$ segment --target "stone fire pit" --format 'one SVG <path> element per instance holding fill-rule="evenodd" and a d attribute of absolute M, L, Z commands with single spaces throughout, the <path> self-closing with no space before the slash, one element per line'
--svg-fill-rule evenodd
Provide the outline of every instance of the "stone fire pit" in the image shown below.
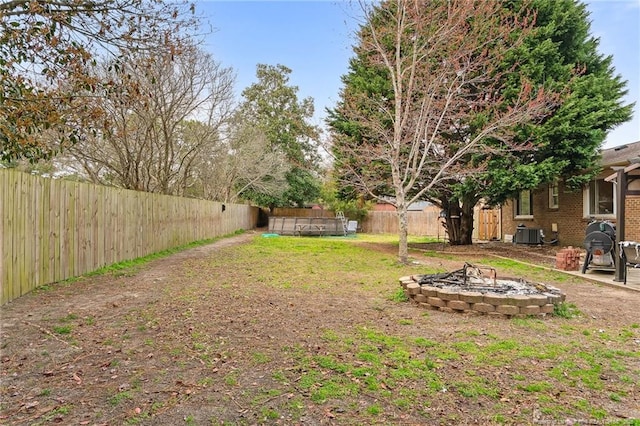
<path fill-rule="evenodd" d="M 545 284 L 529 282 L 523 279 L 509 278 L 498 278 L 494 268 L 482 268 L 466 263 L 463 268 L 455 271 L 437 274 L 425 275 L 413 275 L 400 278 L 400 284 L 404 289 L 406 295 L 414 302 L 425 308 L 451 312 L 468 312 L 502 317 L 523 316 L 543 316 L 554 313 L 554 306 L 564 301 L 566 295 L 556 288 Z"/>

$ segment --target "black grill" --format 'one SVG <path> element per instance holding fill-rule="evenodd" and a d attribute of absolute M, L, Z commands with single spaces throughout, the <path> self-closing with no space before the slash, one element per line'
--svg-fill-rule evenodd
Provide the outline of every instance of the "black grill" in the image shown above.
<path fill-rule="evenodd" d="M 613 253 L 613 249 L 616 241 L 616 234 L 615 225 L 606 221 L 593 221 L 587 227 L 585 231 L 586 236 L 584 242 L 584 246 L 586 250 L 586 255 L 582 270 L 582 273 L 585 273 L 587 269 L 610 270 L 615 270 L 615 266 L 616 258 Z"/>

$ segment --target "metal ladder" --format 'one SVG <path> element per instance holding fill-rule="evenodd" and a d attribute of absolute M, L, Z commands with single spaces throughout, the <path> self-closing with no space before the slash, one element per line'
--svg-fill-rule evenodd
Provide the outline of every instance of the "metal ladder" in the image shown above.
<path fill-rule="evenodd" d="M 342 224 L 343 230 L 345 236 L 347 235 L 348 223 L 346 218 L 345 217 L 343 212 L 341 211 L 337 211 L 336 214 L 336 218 L 340 219 Z"/>

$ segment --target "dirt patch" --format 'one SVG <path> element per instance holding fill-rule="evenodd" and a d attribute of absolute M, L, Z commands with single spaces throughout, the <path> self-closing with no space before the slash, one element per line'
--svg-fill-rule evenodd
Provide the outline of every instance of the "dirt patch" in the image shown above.
<path fill-rule="evenodd" d="M 393 335 L 421 336 L 440 343 L 472 338 L 481 347 L 499 336 L 506 341 L 532 342 L 547 338 L 569 347 L 580 333 L 567 333 L 567 327 L 585 331 L 586 347 L 614 345 L 614 349 L 637 355 L 617 373 L 634 379 L 640 374 L 640 333 L 631 327 L 639 322 L 640 295 L 578 280 L 555 283 L 582 312 L 581 317 L 569 323 L 559 319 L 524 326 L 505 320 L 421 310 L 412 304 L 394 302 L 386 296 L 399 285 L 395 280 L 378 292 L 359 290 L 357 280 L 316 291 L 300 288 L 278 288 L 259 282 L 246 271 L 235 267 L 222 270 L 209 266 L 221 255 L 233 259 L 233 248 L 250 241 L 257 234 L 248 233 L 157 260 L 132 275 L 92 277 L 27 295 L 1 307 L 2 375 L 0 423 L 11 425 L 60 423 L 101 425 L 140 424 L 166 425 L 189 424 L 448 424 L 533 423 L 554 417 L 538 410 L 538 394 L 519 390 L 516 374 L 543 380 L 543 373 L 555 367 L 551 361 L 534 357 L 522 365 L 473 365 L 473 373 L 498 384 L 500 395 L 468 397 L 461 389 L 438 389 L 435 398 L 405 408 L 395 401 L 404 390 L 388 384 L 388 399 L 366 392 L 329 403 L 316 400 L 301 380 L 313 366 L 300 365 L 296 353 L 301 352 L 322 358 L 328 354 L 336 355 L 323 334 L 327 330 L 340 333 L 366 327 Z M 547 265 L 554 253 L 544 250 L 534 257 L 530 252 L 494 244 L 470 247 L 416 246 L 425 251 L 443 250 L 452 258 L 429 259 L 414 251 L 415 258 L 424 265 L 435 263 L 445 269 L 459 268 L 462 261 L 495 254 Z M 605 389 L 558 387 L 558 400 L 569 394 L 606 413 L 608 419 L 640 418 L 638 385 L 627 394 L 614 397 Z M 464 381 L 471 368 L 463 356 L 441 363 L 437 371 L 451 383 Z M 387 253 L 392 260 L 397 252 L 394 246 L 368 243 L 367 248 Z M 619 343 L 613 335 L 623 330 L 636 336 Z M 612 340 L 587 337 L 586 332 L 608 334 Z M 383 413 L 376 415 L 371 408 L 380 406 Z"/>
<path fill-rule="evenodd" d="M 469 246 L 452 246 L 442 243 L 431 243 L 411 244 L 411 248 L 424 251 L 432 251 L 445 254 L 446 253 L 457 255 L 482 256 L 497 256 L 512 259 L 547 267 L 554 267 L 556 254 L 562 247 L 547 245 L 526 245 L 497 242 L 482 242 Z"/>

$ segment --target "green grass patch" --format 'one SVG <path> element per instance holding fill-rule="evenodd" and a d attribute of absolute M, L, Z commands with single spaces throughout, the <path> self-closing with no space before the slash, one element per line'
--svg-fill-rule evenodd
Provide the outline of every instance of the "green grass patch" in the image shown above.
<path fill-rule="evenodd" d="M 252 360 L 254 364 L 264 364 L 268 363 L 272 360 L 271 359 L 268 355 L 261 352 L 252 352 L 251 357 L 252 355 Z"/>
<path fill-rule="evenodd" d="M 114 395 L 109 399 L 109 403 L 113 406 L 117 406 L 118 405 L 122 402 L 126 400 L 130 400 L 133 399 L 133 394 L 129 391 L 122 391 Z"/>
<path fill-rule="evenodd" d="M 224 376 L 224 381 L 226 385 L 230 386 L 234 386 L 238 385 L 238 373 L 234 371 Z"/>
<path fill-rule="evenodd" d="M 578 309 L 575 304 L 566 302 L 562 302 L 554 305 L 554 315 L 561 318 L 570 319 L 575 318 L 581 315 L 581 313 Z"/>
<path fill-rule="evenodd" d="M 370 415 L 375 416 L 382 414 L 383 410 L 381 406 L 377 404 L 372 404 L 374 405 L 371 405 L 366 408 L 366 412 Z"/>
<path fill-rule="evenodd" d="M 389 296 L 389 300 L 394 301 L 392 302 L 402 303 L 407 302 L 410 300 L 403 288 L 400 287 Z"/>
<path fill-rule="evenodd" d="M 456 381 L 453 385 L 457 392 L 464 397 L 469 398 L 476 398 L 481 396 L 485 396 L 493 399 L 498 398 L 500 393 L 498 388 L 492 384 L 488 379 L 471 375 L 466 381 Z"/>
<path fill-rule="evenodd" d="M 312 358 L 319 367 L 327 369 L 332 370 L 339 373 L 344 373 L 349 370 L 349 366 L 336 360 L 335 357 L 324 355 L 319 355 Z"/>
<path fill-rule="evenodd" d="M 534 382 L 524 385 L 517 387 L 527 392 L 546 392 L 552 389 L 553 387 L 549 382 L 543 381 L 541 382 Z"/>
<path fill-rule="evenodd" d="M 70 325 L 63 325 L 59 326 L 55 326 L 53 327 L 53 331 L 58 334 L 64 335 L 68 335 L 72 333 L 73 327 Z"/>
<path fill-rule="evenodd" d="M 75 320 L 79 318 L 77 314 L 71 313 L 68 314 L 68 315 L 60 319 L 60 322 L 69 322 Z"/>
<path fill-rule="evenodd" d="M 276 411 L 269 408 L 261 408 L 261 413 L 263 420 L 268 421 L 272 421 L 278 419 L 281 415 Z"/>
<path fill-rule="evenodd" d="M 251 259 L 251 266 L 242 265 L 246 274 L 250 274 L 254 281 L 280 289 L 301 289 L 311 291 L 322 289 L 330 289 L 337 292 L 358 290 L 367 291 L 384 291 L 391 299 L 399 301 L 405 300 L 397 283 L 400 276 L 409 275 L 425 271 L 418 265 L 404 265 L 399 263 L 396 256 L 391 256 L 387 253 L 371 250 L 362 244 L 363 240 L 348 240 L 306 237 L 284 237 L 255 239 L 252 243 L 237 247 L 210 260 L 209 267 L 227 270 L 229 263 L 235 263 L 238 258 Z M 391 285 L 396 287 L 390 293 Z M 283 259 L 275 263 L 273 259 Z"/>
<path fill-rule="evenodd" d="M 539 319 L 531 318 L 513 318 L 511 321 L 515 326 L 527 328 L 538 331 L 544 331 L 548 329 L 548 325 L 543 321 Z"/>
<path fill-rule="evenodd" d="M 239 230 L 235 232 L 221 237 L 196 241 L 150 254 L 145 256 L 130 260 L 115 263 L 104 267 L 86 274 L 86 276 L 92 276 L 108 274 L 112 274 L 116 276 L 125 275 L 131 275 L 136 273 L 139 268 L 155 260 L 164 258 L 176 253 L 186 250 L 210 244 L 219 240 L 244 233 L 244 230 Z"/>

